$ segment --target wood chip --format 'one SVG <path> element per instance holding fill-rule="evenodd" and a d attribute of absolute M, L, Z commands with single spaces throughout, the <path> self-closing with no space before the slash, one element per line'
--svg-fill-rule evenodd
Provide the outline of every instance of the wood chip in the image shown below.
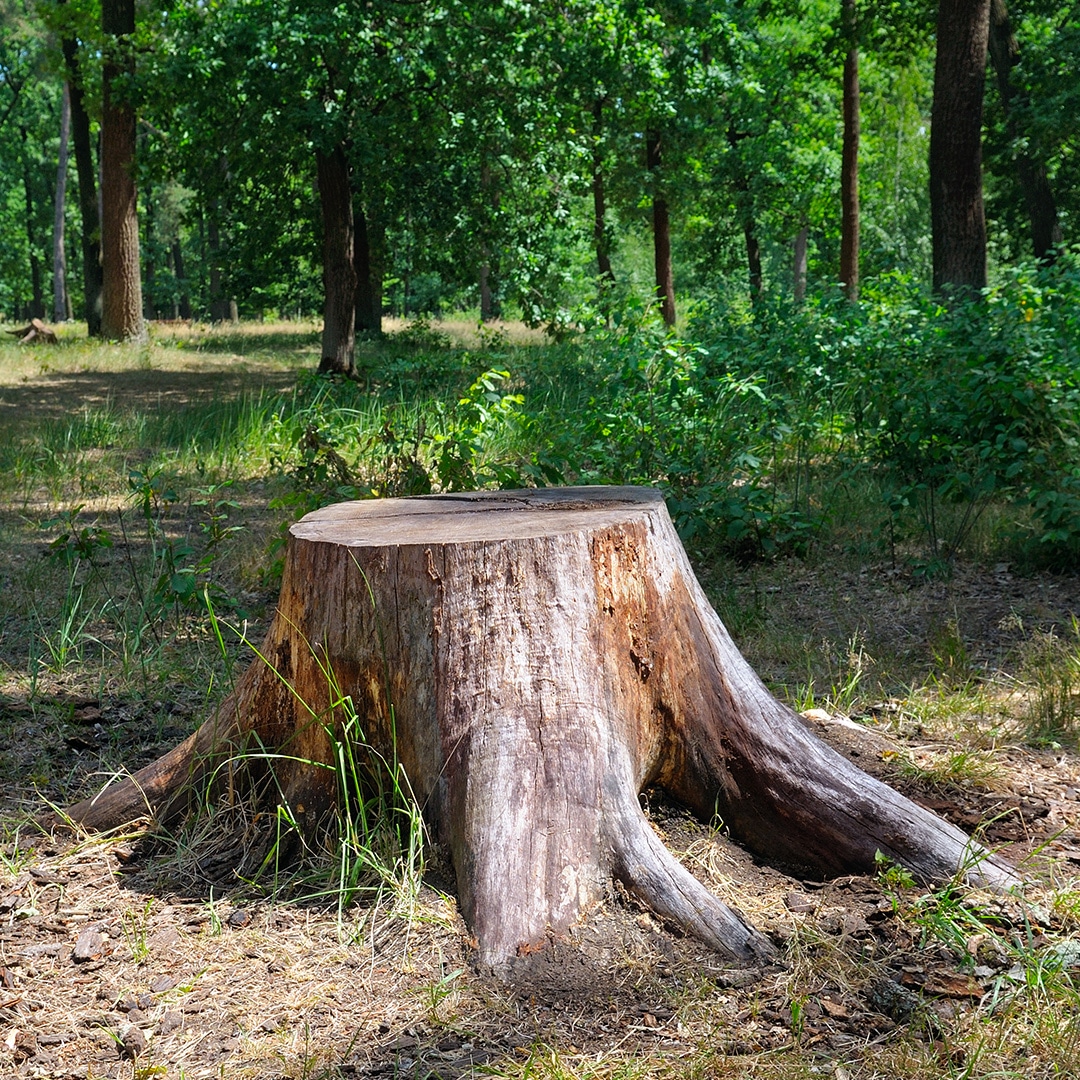
<path fill-rule="evenodd" d="M 72 956 L 73 962 L 80 963 L 101 958 L 104 954 L 106 946 L 106 939 L 98 931 L 88 927 L 79 934 Z"/>

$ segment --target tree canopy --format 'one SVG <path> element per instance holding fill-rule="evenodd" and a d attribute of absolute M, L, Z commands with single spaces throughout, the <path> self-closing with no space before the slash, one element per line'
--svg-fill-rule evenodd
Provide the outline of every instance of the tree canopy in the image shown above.
<path fill-rule="evenodd" d="M 232 301 L 242 316 L 313 314 L 324 310 L 326 203 L 320 199 L 319 156 L 336 154 L 350 194 L 359 331 L 377 330 L 382 312 L 413 316 L 475 307 L 485 319 L 508 311 L 555 330 L 586 321 L 618 297 L 657 298 L 653 247 L 667 230 L 673 291 L 682 306 L 712 295 L 787 294 L 805 277 L 812 289 L 828 290 L 841 280 L 844 65 L 857 53 L 859 245 L 855 255 L 863 280 L 888 273 L 929 284 L 933 246 L 929 167 L 936 47 L 939 109 L 956 81 L 935 31 L 936 4 L 847 4 L 834 0 L 570 0 L 555 6 L 516 0 L 387 0 L 267 4 L 266 0 L 156 0 L 141 4 L 122 71 L 104 33 L 99 0 L 4 0 L 0 14 L 0 311 L 9 317 L 44 313 L 49 300 L 63 83 L 74 83 L 84 103 L 96 169 L 106 85 L 137 118 L 135 161 L 144 314 L 150 318 L 225 317 Z M 989 274 L 1033 253 L 1045 257 L 1047 235 L 1068 243 L 1076 199 L 1075 55 L 1080 47 L 1080 19 L 1073 4 L 993 0 L 989 73 L 976 55 L 966 69 L 986 92 L 983 123 L 972 130 L 983 160 Z M 99 241 L 83 167 L 67 186 L 65 243 L 73 311 L 88 307 L 83 241 Z M 1042 176 L 1054 219 L 1033 234 L 1031 176 Z"/>

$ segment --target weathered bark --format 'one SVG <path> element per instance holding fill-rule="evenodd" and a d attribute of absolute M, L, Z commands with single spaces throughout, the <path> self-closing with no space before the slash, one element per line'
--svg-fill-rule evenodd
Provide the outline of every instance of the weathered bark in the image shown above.
<path fill-rule="evenodd" d="M 853 302 L 859 298 L 859 262 L 860 222 L 858 176 L 859 171 L 858 160 L 860 133 L 860 97 L 858 63 L 857 17 L 855 0 L 842 0 L 841 24 L 847 46 L 843 75 L 843 139 L 841 181 L 841 226 L 840 281 L 846 297 Z"/>
<path fill-rule="evenodd" d="M 1032 153 L 1029 142 L 1023 137 L 1017 117 L 1017 110 L 1026 104 L 1025 95 L 1014 85 L 1013 70 L 1019 61 L 1020 50 L 1004 0 L 991 0 L 989 39 L 989 52 L 996 76 L 1002 108 L 1006 118 L 1007 132 L 1016 149 L 1016 164 L 1020 185 L 1023 191 L 1029 217 L 1034 255 L 1044 263 L 1051 263 L 1063 238 L 1053 193 L 1045 164 Z"/>
<path fill-rule="evenodd" d="M 807 280 L 808 258 L 808 226 L 803 226 L 795 236 L 793 247 L 793 295 L 796 303 L 800 303 L 805 299 Z"/>
<path fill-rule="evenodd" d="M 53 252 L 53 283 L 54 321 L 61 322 L 70 317 L 70 303 L 67 290 L 66 274 L 65 221 L 66 194 L 71 118 L 71 106 L 69 89 L 66 82 L 62 87 L 61 104 L 61 120 L 57 172 L 54 201 Z"/>
<path fill-rule="evenodd" d="M 312 831 L 335 803 L 336 777 L 316 764 L 335 760 L 330 731 L 343 732 L 331 702 L 349 695 L 367 741 L 384 760 L 400 762 L 432 833 L 452 854 L 461 909 L 477 940 L 480 962 L 497 966 L 570 927 L 615 876 L 658 913 L 727 955 L 746 961 L 769 955 L 769 943 L 696 881 L 667 851 L 641 812 L 638 793 L 657 785 L 708 819 L 719 814 L 733 835 L 764 856 L 814 875 L 871 870 L 879 851 L 931 881 L 961 872 L 994 885 L 1014 882 L 1011 872 L 950 825 L 864 773 L 815 738 L 792 712 L 773 698 L 743 659 L 701 591 L 658 493 L 643 488 L 569 488 L 344 503 L 316 511 L 292 527 L 278 611 L 259 656 L 214 717 L 166 757 L 68 812 L 74 820 L 96 830 L 150 815 L 166 825 L 183 814 L 212 778 L 231 792 L 245 768 L 265 767 L 268 750 L 276 754 L 271 790 Z M 260 747 L 245 765 L 244 746 Z"/>
<path fill-rule="evenodd" d="M 62 47 L 68 79 L 72 121 L 72 136 L 79 190 L 84 301 L 84 313 L 89 337 L 101 336 L 101 308 L 102 270 L 100 256 L 100 217 L 97 193 L 96 171 L 94 166 L 89 117 L 85 105 L 75 39 L 63 38 Z"/>
<path fill-rule="evenodd" d="M 668 326 L 675 326 L 676 314 L 671 253 L 670 221 L 667 200 L 663 193 L 660 171 L 662 166 L 662 145 L 660 131 L 652 130 L 646 134 L 646 164 L 652 179 L 652 201 L 655 289 L 663 321 Z"/>
<path fill-rule="evenodd" d="M 135 176 L 136 116 L 125 81 L 135 70 L 131 39 L 135 29 L 135 0 L 102 0 L 102 28 L 108 41 L 103 64 L 103 95 L 101 129 L 102 201 L 101 234 L 102 284 L 102 333 L 106 338 L 125 341 L 145 341 L 146 331 L 142 309 L 142 290 Z"/>
<path fill-rule="evenodd" d="M 935 292 L 974 292 L 987 286 L 986 231 L 982 184 L 982 118 L 989 25 L 990 0 L 938 0 L 937 39 L 930 147 L 930 190 L 933 260 L 933 285 Z"/>
<path fill-rule="evenodd" d="M 357 278 L 354 262 L 353 214 L 349 164 L 344 147 L 339 144 L 329 152 L 316 151 L 319 190 L 323 229 L 324 325 L 322 335 L 322 356 L 318 371 L 352 375 L 355 371 L 355 314 Z"/>
<path fill-rule="evenodd" d="M 603 142 L 603 99 L 596 98 L 593 105 L 592 176 L 593 211 L 593 237 L 601 286 L 616 282 L 610 258 L 610 243 L 606 223 L 606 211 L 602 148 Z"/>

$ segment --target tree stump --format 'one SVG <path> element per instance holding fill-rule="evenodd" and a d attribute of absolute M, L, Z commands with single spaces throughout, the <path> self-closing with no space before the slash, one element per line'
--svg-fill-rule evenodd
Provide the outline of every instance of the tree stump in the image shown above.
<path fill-rule="evenodd" d="M 27 326 L 14 330 L 6 331 L 19 339 L 19 344 L 39 343 L 48 344 L 58 344 L 58 338 L 54 331 L 38 318 L 33 318 Z"/>
<path fill-rule="evenodd" d="M 350 696 L 370 745 L 402 763 L 432 833 L 452 853 L 461 910 L 477 941 L 480 963 L 496 967 L 570 927 L 615 877 L 661 916 L 729 956 L 748 962 L 771 953 L 769 942 L 705 889 L 665 848 L 639 808 L 639 792 L 655 784 L 708 820 L 717 814 L 737 839 L 764 857 L 818 876 L 872 870 L 878 851 L 927 880 L 944 880 L 959 872 L 994 886 L 1012 884 L 1013 874 L 956 828 L 864 773 L 812 735 L 794 713 L 772 697 L 735 647 L 692 571 L 659 493 L 640 487 L 582 487 L 351 502 L 316 510 L 292 527 L 279 605 L 260 656 L 211 720 L 164 758 L 68 812 L 89 828 L 111 827 L 149 814 L 166 823 L 184 812 L 190 797 L 251 741 L 280 752 L 272 790 L 311 828 L 332 807 L 337 788 L 332 772 L 311 764 L 333 761 L 333 685 Z"/>

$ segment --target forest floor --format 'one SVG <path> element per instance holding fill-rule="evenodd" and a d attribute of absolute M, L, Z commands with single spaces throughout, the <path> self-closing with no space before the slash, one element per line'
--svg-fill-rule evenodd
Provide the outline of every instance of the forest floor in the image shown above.
<path fill-rule="evenodd" d="M 1071 729 L 1080 677 L 1080 580 L 1052 575 L 1020 576 L 1003 563 L 959 562 L 948 579 L 926 580 L 887 560 L 860 559 L 838 549 L 749 569 L 722 563 L 699 564 L 704 585 L 753 664 L 816 732 L 866 769 L 967 830 L 1020 866 L 1031 883 L 1023 896 L 990 896 L 958 886 L 927 890 L 884 864 L 879 875 L 810 882 L 754 860 L 716 824 L 699 823 L 652 791 L 642 797 L 655 827 L 691 871 L 780 945 L 779 961 L 766 969 L 739 969 L 669 929 L 618 887 L 564 941 L 515 962 L 505 980 L 477 970 L 442 855 L 432 851 L 420 891 L 390 890 L 376 903 L 339 909 L 332 900 L 275 896 L 235 875 L 237 835 L 72 837 L 42 833 L 32 822 L 44 799 L 69 800 L 118 766 L 138 767 L 175 743 L 205 714 L 213 698 L 178 633 L 170 668 L 154 682 L 122 681 L 87 663 L 27 674 L 27 639 L 38 633 L 32 602 L 56 577 L 27 578 L 48 548 L 37 524 L 56 500 L 46 484 L 0 505 L 0 581 L 7 598 L 0 628 L 0 1077 L 204 1080 L 500 1076 L 552 1078 L 697 1077 L 1044 1077 L 1076 1075 L 1080 1060 L 1073 968 L 1080 968 L 1080 760 Z M 199 354 L 185 370 L 182 355 L 103 370 L 10 369 L 0 381 L 0 435 L 6 438 L 100 402 L 174 409 L 260 385 L 281 390 L 310 356 L 298 349 L 291 361 Z M 248 543 L 262 543 L 277 523 L 257 485 L 239 491 L 234 519 L 249 526 Z M 247 568 L 261 556 L 250 551 L 233 559 L 257 636 L 275 597 Z M 117 495 L 89 493 L 102 514 Z M 177 505 L 173 528 L 196 508 Z"/>

